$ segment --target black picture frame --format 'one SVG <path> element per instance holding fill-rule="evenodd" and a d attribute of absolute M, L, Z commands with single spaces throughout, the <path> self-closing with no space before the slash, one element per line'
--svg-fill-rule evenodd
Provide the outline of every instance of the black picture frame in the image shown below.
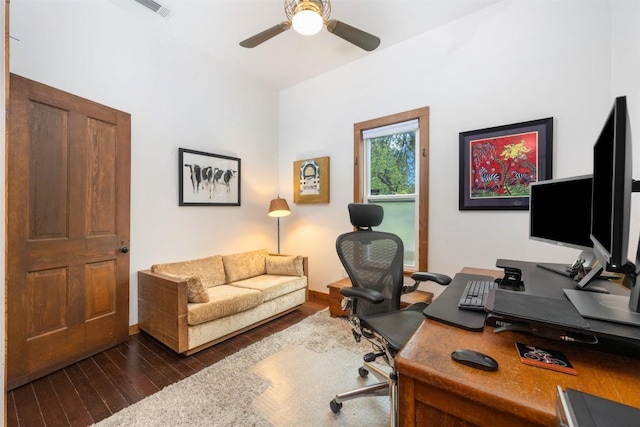
<path fill-rule="evenodd" d="M 464 132 L 459 133 L 460 178 L 459 185 L 459 210 L 529 210 L 529 183 L 552 178 L 553 136 L 553 117 L 540 119 Z"/>
<path fill-rule="evenodd" d="M 237 158 L 182 148 L 179 148 L 178 174 L 179 178 L 179 206 L 241 206 L 241 159 Z"/>

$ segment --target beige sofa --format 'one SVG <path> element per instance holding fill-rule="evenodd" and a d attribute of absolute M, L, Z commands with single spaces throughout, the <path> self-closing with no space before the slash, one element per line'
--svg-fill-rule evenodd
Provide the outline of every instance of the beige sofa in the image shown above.
<path fill-rule="evenodd" d="M 216 255 L 206 258 L 172 263 L 152 265 L 151 270 L 138 271 L 138 304 L 139 328 L 177 352 L 189 355 L 295 309 L 306 301 L 308 280 L 308 261 L 306 257 L 269 254 L 266 249 L 228 255 Z"/>

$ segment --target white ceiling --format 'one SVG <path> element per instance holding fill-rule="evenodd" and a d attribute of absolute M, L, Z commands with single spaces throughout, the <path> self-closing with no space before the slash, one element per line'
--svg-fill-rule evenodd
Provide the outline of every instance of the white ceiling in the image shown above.
<path fill-rule="evenodd" d="M 130 13 L 185 42 L 207 53 L 219 61 L 260 80 L 278 90 L 286 88 L 369 55 L 495 3 L 500 0 L 333 0 L 331 17 L 377 36 L 382 40 L 380 45 L 374 52 L 367 52 L 324 30 L 313 36 L 298 35 L 293 28 L 252 49 L 239 46 L 240 41 L 286 20 L 283 0 L 154 0 L 173 12 L 168 18 L 164 18 L 132 0 L 110 0 Z"/>

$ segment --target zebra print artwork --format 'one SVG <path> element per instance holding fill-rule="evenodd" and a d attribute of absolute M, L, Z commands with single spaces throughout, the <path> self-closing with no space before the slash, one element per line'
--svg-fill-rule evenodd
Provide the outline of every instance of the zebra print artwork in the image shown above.
<path fill-rule="evenodd" d="M 537 154 L 537 132 L 532 132 L 487 140 L 471 141 L 472 158 L 474 162 L 472 171 L 474 178 L 472 183 L 471 198 L 500 197 L 511 197 L 528 196 L 529 184 L 536 180 L 536 169 L 534 164 Z"/>
<path fill-rule="evenodd" d="M 493 188 L 498 185 L 501 181 L 501 177 L 499 173 L 493 172 L 488 172 L 485 167 L 481 167 L 479 173 L 479 177 L 481 184 L 484 189 L 489 188 Z"/>
<path fill-rule="evenodd" d="M 475 203 L 478 208 L 498 209 L 505 206 L 515 205 L 519 208 L 528 209 L 529 185 L 539 180 L 551 178 L 552 132 L 552 118 L 475 131 L 460 133 L 461 174 L 460 205 L 462 209 Z"/>

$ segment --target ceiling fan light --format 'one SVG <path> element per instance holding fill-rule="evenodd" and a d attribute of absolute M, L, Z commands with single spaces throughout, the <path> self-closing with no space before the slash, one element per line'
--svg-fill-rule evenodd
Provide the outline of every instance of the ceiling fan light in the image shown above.
<path fill-rule="evenodd" d="M 324 23 L 321 15 L 315 11 L 311 10 L 300 10 L 293 16 L 292 21 L 292 25 L 295 31 L 303 35 L 312 35 L 316 34 L 321 30 Z"/>

